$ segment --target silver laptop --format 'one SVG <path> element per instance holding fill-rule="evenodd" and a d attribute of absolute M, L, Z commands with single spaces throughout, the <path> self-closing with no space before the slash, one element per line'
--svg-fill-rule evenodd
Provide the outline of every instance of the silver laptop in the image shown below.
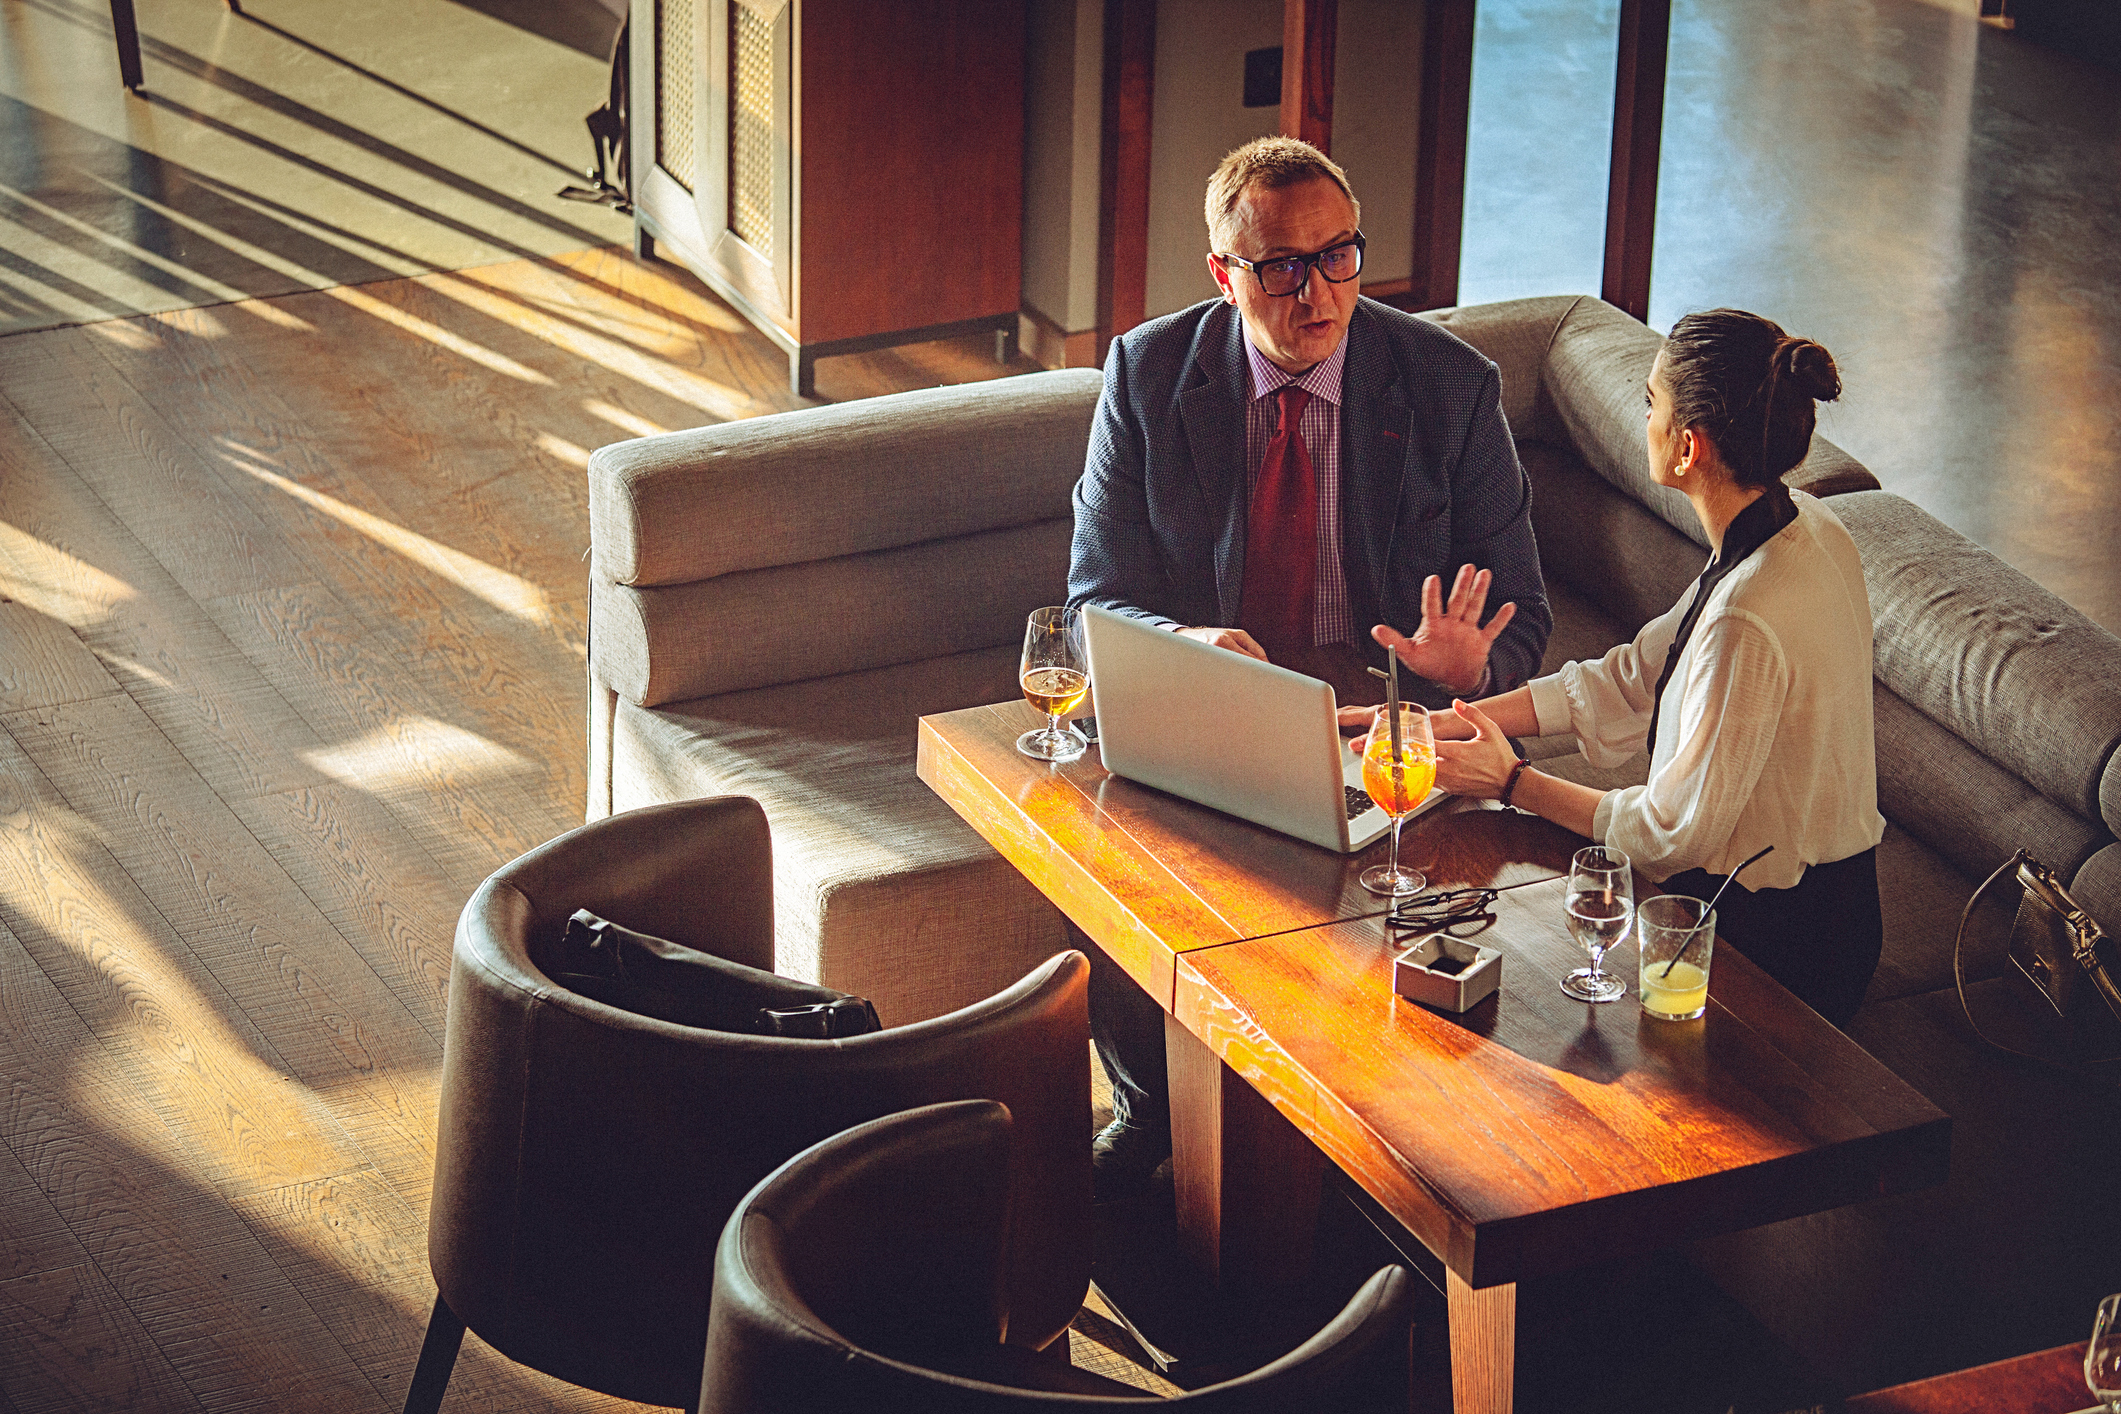
<path fill-rule="evenodd" d="M 1105 767 L 1116 774 L 1342 853 L 1363 849 L 1390 830 L 1390 818 L 1362 791 L 1361 762 L 1338 732 L 1336 694 L 1326 682 L 1091 606 L 1085 616 L 1099 747 Z M 1432 789 L 1416 815 L 1440 805 L 1446 793 Z"/>

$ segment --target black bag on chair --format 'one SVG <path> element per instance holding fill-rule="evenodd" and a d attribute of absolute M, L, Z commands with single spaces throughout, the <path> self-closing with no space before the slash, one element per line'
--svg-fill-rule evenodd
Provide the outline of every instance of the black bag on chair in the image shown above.
<path fill-rule="evenodd" d="M 1990 1046 L 2010 1054 L 2068 1068 L 2099 1065 L 2121 1059 L 2121 947 L 2070 895 L 2054 872 L 2021 848 L 1978 888 L 1964 909 L 1953 949 L 1955 982 L 1962 1009 L 1975 1035 Z M 2006 1044 L 1985 1030 L 1967 993 L 1964 954 L 1968 926 L 1982 898 L 2006 876 L 2014 874 L 2023 891 L 2009 941 L 2008 960 L 2038 998 L 2019 1010 L 2017 1037 L 2031 1037 L 2023 1047 Z M 2027 1013 L 2044 1019 L 2030 1027 L 2023 1020 Z M 1991 1027 L 2004 1019 L 1991 1014 Z"/>
<path fill-rule="evenodd" d="M 767 972 L 621 926 L 582 908 L 573 914 L 546 971 L 552 979 L 576 993 L 638 1015 L 710 1030 L 811 1039 L 836 1039 L 867 1034 L 881 1028 L 872 1004 L 863 998 Z"/>

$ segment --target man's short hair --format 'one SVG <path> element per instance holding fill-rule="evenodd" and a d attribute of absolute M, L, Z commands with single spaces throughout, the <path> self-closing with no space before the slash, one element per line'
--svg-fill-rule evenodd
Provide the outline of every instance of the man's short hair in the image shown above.
<path fill-rule="evenodd" d="M 1227 252 L 1231 213 L 1253 185 L 1272 191 L 1322 177 L 1335 183 L 1354 206 L 1358 223 L 1360 206 L 1343 170 L 1319 149 L 1297 138 L 1275 135 L 1255 139 L 1231 151 L 1219 164 L 1207 185 L 1205 211 L 1212 251 Z"/>

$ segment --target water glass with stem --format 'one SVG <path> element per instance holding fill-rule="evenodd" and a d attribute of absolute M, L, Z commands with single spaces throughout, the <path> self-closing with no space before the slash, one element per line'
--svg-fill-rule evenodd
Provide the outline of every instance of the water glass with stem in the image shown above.
<path fill-rule="evenodd" d="M 1625 852 L 1595 844 L 1576 852 L 1564 890 L 1569 932 L 1591 955 L 1591 967 L 1570 972 L 1560 983 L 1562 991 L 1576 1000 L 1593 1003 L 1611 1002 L 1626 994 L 1625 982 L 1602 969 L 1603 955 L 1627 936 L 1634 914 L 1631 862 Z"/>
<path fill-rule="evenodd" d="M 2107 1414 L 2121 1414 L 2121 1293 L 2106 1296 L 2099 1304 L 2084 1364 L 2085 1381 L 2092 1395 L 2103 1402 Z"/>

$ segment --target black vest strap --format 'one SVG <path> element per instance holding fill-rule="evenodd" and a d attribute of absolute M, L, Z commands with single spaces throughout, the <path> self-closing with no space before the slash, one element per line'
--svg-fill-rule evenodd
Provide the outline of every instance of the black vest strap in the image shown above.
<path fill-rule="evenodd" d="M 1664 694 L 1707 600 L 1717 584 L 1741 562 L 1797 518 L 1797 510 L 1787 488 L 1778 481 L 1734 518 L 1725 532 L 1720 552 L 1711 560 L 1697 582 L 1696 591 L 1680 623 L 1657 682 L 1645 750 L 1653 754 Z"/>

